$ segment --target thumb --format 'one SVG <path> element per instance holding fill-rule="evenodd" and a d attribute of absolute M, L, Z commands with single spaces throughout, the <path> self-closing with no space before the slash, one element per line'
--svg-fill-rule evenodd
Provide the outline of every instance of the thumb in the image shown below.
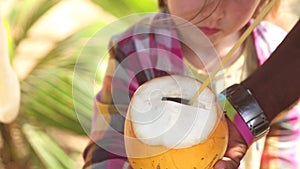
<path fill-rule="evenodd" d="M 229 158 L 225 157 L 222 158 L 222 159 L 218 161 L 214 167 L 214 169 L 236 169 L 238 168 L 240 163 L 237 161 L 235 161 Z"/>
<path fill-rule="evenodd" d="M 216 163 L 214 167 L 216 169 L 238 169 L 241 160 L 245 154 L 247 150 L 248 147 L 240 134 L 234 125 L 231 121 L 227 119 L 229 130 L 229 137 L 227 149 L 225 154 L 223 158 Z"/>

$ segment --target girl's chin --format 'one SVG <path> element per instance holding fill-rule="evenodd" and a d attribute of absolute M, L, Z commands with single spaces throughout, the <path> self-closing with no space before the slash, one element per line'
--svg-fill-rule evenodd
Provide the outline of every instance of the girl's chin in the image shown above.
<path fill-rule="evenodd" d="M 214 46 L 218 44 L 219 40 L 217 37 L 213 36 L 207 36 L 210 41 Z"/>

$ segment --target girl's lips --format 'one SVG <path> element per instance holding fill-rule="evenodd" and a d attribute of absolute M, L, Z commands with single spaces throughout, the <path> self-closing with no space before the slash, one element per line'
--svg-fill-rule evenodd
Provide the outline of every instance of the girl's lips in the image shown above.
<path fill-rule="evenodd" d="M 212 35 L 220 31 L 220 29 L 214 28 L 204 27 L 200 27 L 200 29 L 204 34 L 208 35 Z"/>

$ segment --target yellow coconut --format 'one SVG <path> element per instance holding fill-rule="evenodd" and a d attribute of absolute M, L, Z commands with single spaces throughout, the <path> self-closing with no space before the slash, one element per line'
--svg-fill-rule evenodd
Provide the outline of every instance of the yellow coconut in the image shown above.
<path fill-rule="evenodd" d="M 189 77 L 176 75 L 174 76 L 167 76 L 156 78 L 145 83 L 137 90 L 132 98 L 127 114 L 125 125 L 125 143 L 127 155 L 132 168 L 137 169 L 207 169 L 212 168 L 216 161 L 223 157 L 228 141 L 228 131 L 225 119 L 214 93 L 208 88 L 203 91 L 193 105 L 188 105 L 182 100 L 191 98 L 203 83 Z"/>

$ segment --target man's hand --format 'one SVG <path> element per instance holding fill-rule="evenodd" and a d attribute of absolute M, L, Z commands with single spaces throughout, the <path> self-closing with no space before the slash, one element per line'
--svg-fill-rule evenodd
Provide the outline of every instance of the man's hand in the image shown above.
<path fill-rule="evenodd" d="M 240 164 L 241 159 L 242 159 L 246 152 L 248 148 L 248 147 L 246 144 L 246 143 L 232 122 L 228 119 L 227 118 L 227 122 L 229 131 L 229 140 L 226 152 L 223 158 L 216 163 L 214 167 L 216 169 L 237 169 Z"/>

